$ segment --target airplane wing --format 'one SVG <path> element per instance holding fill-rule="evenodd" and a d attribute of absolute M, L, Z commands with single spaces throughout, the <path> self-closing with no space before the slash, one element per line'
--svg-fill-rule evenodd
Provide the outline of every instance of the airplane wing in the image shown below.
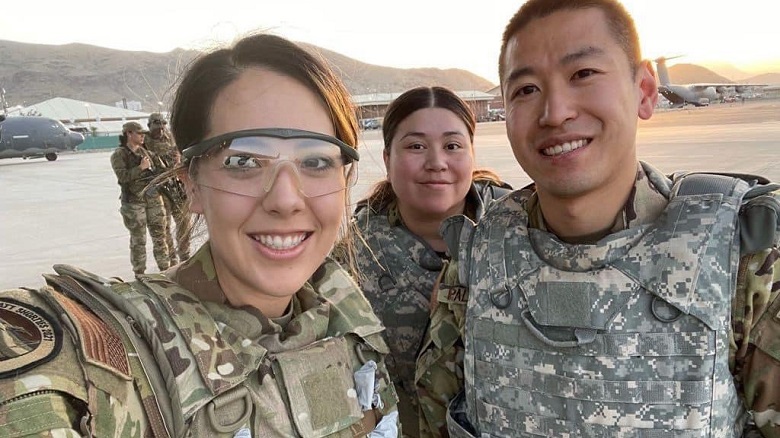
<path fill-rule="evenodd" d="M 727 90 L 732 89 L 739 93 L 746 91 L 752 88 L 762 88 L 767 86 L 767 84 L 737 83 L 697 83 L 693 84 L 688 84 L 687 87 L 700 91 L 710 88 L 716 89 L 719 93 Z"/>

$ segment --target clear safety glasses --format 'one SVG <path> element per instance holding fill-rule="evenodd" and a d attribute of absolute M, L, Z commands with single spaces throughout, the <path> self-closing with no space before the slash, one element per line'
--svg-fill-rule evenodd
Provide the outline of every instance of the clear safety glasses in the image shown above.
<path fill-rule="evenodd" d="M 338 139 L 321 133 L 293 129 L 271 128 L 238 131 L 217 136 L 183 149 L 183 157 L 193 160 L 190 166 L 192 178 L 197 184 L 222 191 L 250 197 L 260 197 L 269 192 L 284 166 L 290 168 L 297 179 L 300 192 L 307 197 L 317 197 L 339 192 L 354 184 L 356 178 L 347 178 L 348 167 L 360 158 L 358 152 Z"/>

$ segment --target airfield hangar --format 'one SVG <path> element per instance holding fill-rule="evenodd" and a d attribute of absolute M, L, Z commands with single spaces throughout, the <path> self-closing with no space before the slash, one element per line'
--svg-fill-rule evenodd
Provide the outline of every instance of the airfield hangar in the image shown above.
<path fill-rule="evenodd" d="M 351 96 L 356 107 L 357 107 L 359 119 L 379 119 L 383 118 L 388 106 L 391 102 L 402 94 L 400 91 L 396 93 L 380 93 L 356 95 Z M 503 105 L 498 106 L 496 100 L 496 95 L 489 92 L 473 91 L 458 91 L 455 93 L 470 106 L 476 117 L 477 121 L 489 121 L 492 113 L 491 111 L 499 108 L 503 108 Z M 500 95 L 497 100 L 500 101 Z"/>

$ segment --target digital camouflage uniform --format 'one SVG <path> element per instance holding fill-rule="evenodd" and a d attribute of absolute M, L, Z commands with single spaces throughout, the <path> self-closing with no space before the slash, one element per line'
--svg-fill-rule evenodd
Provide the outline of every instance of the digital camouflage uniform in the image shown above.
<path fill-rule="evenodd" d="M 359 284 L 386 328 L 386 336 L 391 352 L 387 362 L 400 397 L 399 409 L 405 434 L 409 436 L 441 436 L 446 433 L 445 415 L 447 402 L 462 389 L 463 376 L 462 371 L 463 347 L 460 335 L 467 296 L 464 288 L 456 286 L 451 288 L 439 277 L 446 261 L 422 239 L 415 235 L 404 225 L 395 202 L 388 205 L 370 208 L 364 202 L 358 206 L 354 220 L 368 246 L 361 244 L 357 246 L 357 266 L 360 273 Z M 474 183 L 468 195 L 466 208 L 470 217 L 477 219 L 482 215 L 485 205 L 496 197 L 509 192 L 509 186 L 502 188 L 482 182 Z"/>
<path fill-rule="evenodd" d="M 111 164 L 121 189 L 120 197 L 121 201 L 120 213 L 123 219 L 124 224 L 130 233 L 130 253 L 133 272 L 137 274 L 143 274 L 146 269 L 146 237 L 147 227 L 152 239 L 153 253 L 160 271 L 167 269 L 170 265 L 166 240 L 167 216 L 160 194 L 156 189 L 145 190 L 155 174 L 149 169 L 143 170 L 139 168 L 143 155 L 148 155 L 153 163 L 153 155 L 141 146 L 135 153 L 125 146 L 120 146 L 111 154 Z"/>
<path fill-rule="evenodd" d="M 186 208 L 186 195 L 181 182 L 177 179 L 173 179 L 161 184 L 160 190 L 165 209 L 169 216 L 165 233 L 171 265 L 176 264 L 178 256 L 178 261 L 183 261 L 189 259 L 191 230 L 191 217 Z M 154 164 L 166 170 L 175 167 L 178 152 L 174 143 L 169 134 L 163 129 L 161 137 L 157 140 L 149 133 L 145 134 L 144 147 L 155 154 L 158 158 Z M 176 241 L 174 242 L 172 230 L 173 221 L 176 225 Z"/>
<path fill-rule="evenodd" d="M 711 437 L 755 436 L 757 425 L 766 437 L 780 437 L 780 318 L 780 262 L 778 222 L 778 185 L 752 187 L 740 178 L 693 175 L 672 181 L 643 163 L 630 198 L 607 236 L 592 244 L 566 244 L 547 232 L 532 185 L 495 203 L 476 227 L 461 217 L 446 222 L 443 232 L 458 235 L 462 244 L 458 254 L 460 280 L 469 284 L 471 294 L 466 318 L 465 397 L 451 404 L 448 419 L 451 436 Z M 756 426 L 746 425 L 751 413 Z"/>
<path fill-rule="evenodd" d="M 28 436 L 163 437 L 365 437 L 373 430 L 383 438 L 397 436 L 396 396 L 382 360 L 388 349 L 380 334 L 382 327 L 352 279 L 336 262 L 326 261 L 294 297 L 286 315 L 271 320 L 252 307 L 235 308 L 227 304 L 217 281 L 208 243 L 193 258 L 165 273 L 143 276 L 132 283 L 110 281 L 65 265 L 54 266 L 58 274 L 46 276 L 48 285 L 39 290 L 19 289 L 0 292 L 0 434 L 3 438 Z"/>

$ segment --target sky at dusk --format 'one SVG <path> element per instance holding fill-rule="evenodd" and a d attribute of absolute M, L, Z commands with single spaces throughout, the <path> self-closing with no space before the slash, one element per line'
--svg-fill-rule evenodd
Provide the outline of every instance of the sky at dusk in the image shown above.
<path fill-rule="evenodd" d="M 497 60 L 503 27 L 522 2 L 505 0 L 461 2 L 433 0 L 398 0 L 387 2 L 300 0 L 192 2 L 188 0 L 142 1 L 117 3 L 93 0 L 61 2 L 4 1 L 0 18 L 0 40 L 59 45 L 76 42 L 123 50 L 166 52 L 176 48 L 209 49 L 256 30 L 264 30 L 298 41 L 308 42 L 367 63 L 400 68 L 427 67 L 466 69 L 497 84 Z M 684 55 L 673 61 L 696 64 L 727 63 L 747 73 L 780 72 L 780 24 L 776 15 L 767 9 L 771 3 L 760 0 L 727 1 L 723 0 L 625 0 L 624 4 L 636 20 L 645 58 Z"/>

